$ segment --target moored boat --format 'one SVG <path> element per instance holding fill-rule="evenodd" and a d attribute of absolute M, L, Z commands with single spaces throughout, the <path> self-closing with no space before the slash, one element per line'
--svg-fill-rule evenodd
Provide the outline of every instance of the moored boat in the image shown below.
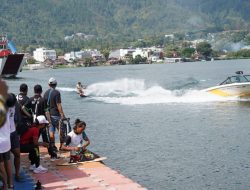
<path fill-rule="evenodd" d="M 0 35 L 0 77 L 16 77 L 17 74 L 21 71 L 25 61 L 24 60 L 24 54 L 18 53 L 17 53 L 16 49 L 12 43 L 13 42 L 8 41 L 7 36 L 5 35 Z"/>
<path fill-rule="evenodd" d="M 243 71 L 237 71 L 235 76 L 230 76 L 225 80 L 223 82 L 216 86 L 205 89 L 203 91 L 220 96 L 225 97 L 238 97 L 249 98 L 250 96 L 250 75 L 245 75 L 244 76 Z"/>

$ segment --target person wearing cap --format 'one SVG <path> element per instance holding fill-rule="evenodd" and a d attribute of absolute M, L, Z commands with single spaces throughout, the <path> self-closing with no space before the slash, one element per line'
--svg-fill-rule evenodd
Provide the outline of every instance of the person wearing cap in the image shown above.
<path fill-rule="evenodd" d="M 40 146 L 48 147 L 48 143 L 44 142 L 38 142 L 39 136 L 39 130 L 43 128 L 49 123 L 47 119 L 46 119 L 44 115 L 39 115 L 41 116 L 37 116 L 34 123 L 20 138 L 20 147 L 21 153 L 29 153 L 29 157 L 31 164 L 32 165 L 28 168 L 35 173 L 45 173 L 49 170 L 48 169 L 43 167 L 40 163 L 39 145 Z"/>
<path fill-rule="evenodd" d="M 49 128 L 50 140 L 56 150 L 57 148 L 55 145 L 55 133 L 56 129 L 59 130 L 59 123 L 60 119 L 66 118 L 63 111 L 61 99 L 61 95 L 59 91 L 57 89 L 56 91 L 57 82 L 55 78 L 50 78 L 48 82 L 49 87 L 50 87 L 44 94 L 44 98 L 48 109 L 50 114 L 50 118 L 51 124 Z M 60 149 L 63 143 L 63 141 L 62 143 L 60 139 Z"/>

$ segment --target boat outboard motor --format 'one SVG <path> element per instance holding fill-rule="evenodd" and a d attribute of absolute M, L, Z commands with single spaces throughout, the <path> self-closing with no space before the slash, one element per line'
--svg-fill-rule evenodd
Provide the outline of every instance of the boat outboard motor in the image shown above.
<path fill-rule="evenodd" d="M 243 71 L 236 71 L 236 74 L 240 75 L 243 74 Z"/>
<path fill-rule="evenodd" d="M 10 50 L 11 50 L 12 54 L 18 53 L 17 52 L 17 51 L 14 45 L 10 40 L 7 45 Z"/>

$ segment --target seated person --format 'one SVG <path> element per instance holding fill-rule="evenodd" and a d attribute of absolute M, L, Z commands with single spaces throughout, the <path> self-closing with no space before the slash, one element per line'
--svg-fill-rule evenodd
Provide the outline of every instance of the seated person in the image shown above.
<path fill-rule="evenodd" d="M 236 81 L 234 81 L 238 83 L 241 82 L 241 77 L 240 76 L 236 76 Z"/>
<path fill-rule="evenodd" d="M 35 173 L 45 173 L 49 170 L 40 165 L 40 161 L 39 146 L 43 146 L 48 147 L 48 143 L 44 142 L 38 142 L 39 136 L 39 130 L 43 128 L 49 123 L 46 119 L 44 115 L 39 115 L 41 116 L 37 116 L 37 117 L 34 124 L 20 137 L 20 149 L 21 153 L 29 153 L 29 159 L 31 163 L 31 165 L 29 169 L 33 171 Z"/>
<path fill-rule="evenodd" d="M 85 122 L 80 120 L 81 119 L 76 119 L 75 122 L 75 124 L 73 128 L 73 131 L 69 132 L 66 137 L 65 144 L 63 144 L 61 149 L 63 150 L 70 151 L 70 157 L 72 162 L 73 159 L 73 162 L 80 161 L 81 161 L 81 156 L 77 156 L 80 155 L 85 151 L 87 146 L 90 144 L 90 140 L 89 139 L 84 131 L 86 127 L 86 123 Z M 83 144 L 83 139 L 86 142 L 84 143 Z"/>

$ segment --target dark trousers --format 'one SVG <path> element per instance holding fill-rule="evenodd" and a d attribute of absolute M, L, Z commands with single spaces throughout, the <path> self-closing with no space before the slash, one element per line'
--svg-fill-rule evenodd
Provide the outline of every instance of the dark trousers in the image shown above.
<path fill-rule="evenodd" d="M 39 147 L 34 145 L 35 144 L 20 144 L 20 152 L 23 153 L 29 153 L 29 159 L 31 163 L 31 165 L 35 164 L 37 168 L 40 164 L 40 158 L 39 151 Z"/>
<path fill-rule="evenodd" d="M 48 149 L 47 147 L 49 155 L 52 157 L 57 157 L 57 154 L 54 148 L 54 144 L 50 142 L 49 133 L 48 129 L 46 126 L 45 128 L 41 128 L 39 132 L 39 137 L 41 134 L 43 142 L 45 142 L 49 144 Z"/>
<path fill-rule="evenodd" d="M 43 142 L 50 143 L 49 135 L 48 128 L 46 127 L 42 128 L 41 128 L 39 132 L 40 134 L 41 136 L 42 134 L 42 138 Z"/>

